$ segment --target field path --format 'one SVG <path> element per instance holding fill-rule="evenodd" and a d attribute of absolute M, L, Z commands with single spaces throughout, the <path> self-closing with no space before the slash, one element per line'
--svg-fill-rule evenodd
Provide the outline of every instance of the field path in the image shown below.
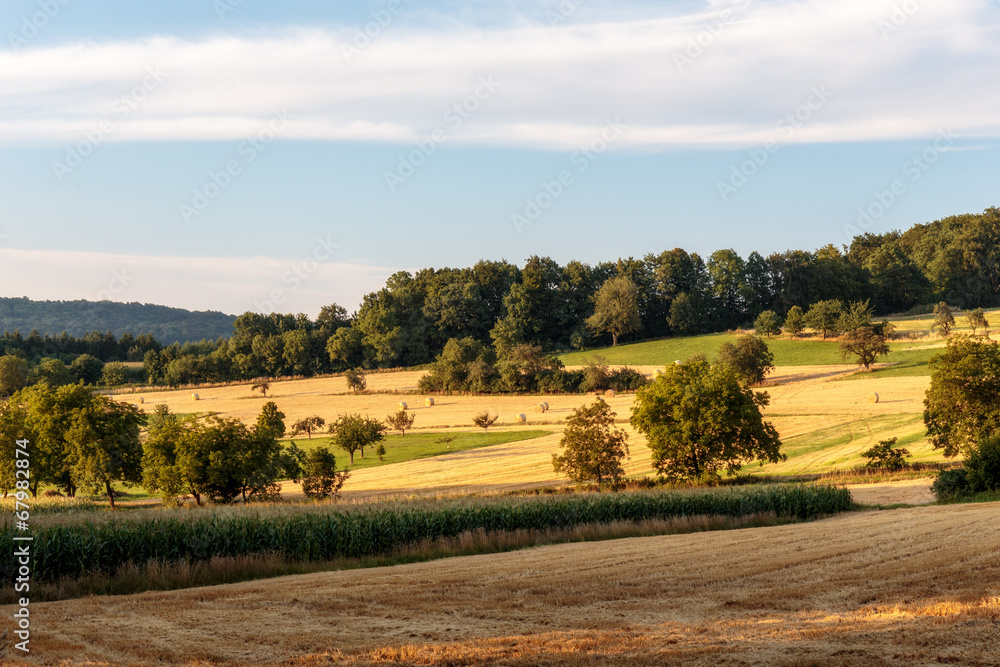
<path fill-rule="evenodd" d="M 1000 503 L 850 513 L 812 523 L 719 532 L 558 545 L 502 554 L 455 558 L 396 567 L 322 573 L 188 590 L 32 604 L 32 660 L 36 664 L 144 665 L 223 664 L 239 665 L 420 664 L 456 665 L 487 661 L 510 665 L 615 664 L 723 664 L 911 665 L 944 662 L 974 665 L 1000 664 Z"/>

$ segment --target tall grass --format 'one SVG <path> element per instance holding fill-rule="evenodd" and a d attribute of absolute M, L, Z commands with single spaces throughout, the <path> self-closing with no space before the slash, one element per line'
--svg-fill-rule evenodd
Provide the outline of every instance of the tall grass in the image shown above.
<path fill-rule="evenodd" d="M 342 558 L 359 558 L 389 553 L 403 545 L 448 538 L 475 531 L 507 533 L 522 530 L 568 529 L 588 524 L 605 524 L 698 516 L 742 517 L 762 514 L 801 519 L 847 510 L 853 505 L 849 491 L 830 487 L 765 486 L 694 493 L 644 492 L 455 503 L 436 506 L 428 504 L 374 506 L 360 510 L 270 515 L 257 513 L 215 514 L 184 520 L 174 518 L 91 522 L 43 526 L 33 531 L 32 576 L 35 581 L 53 581 L 63 577 L 81 577 L 93 573 L 113 574 L 124 566 L 143 566 L 148 563 L 205 562 L 214 559 L 268 554 L 299 562 L 326 561 Z M 15 529 L 6 524 L 0 532 L 1 563 L 8 576 L 15 570 L 13 561 Z"/>

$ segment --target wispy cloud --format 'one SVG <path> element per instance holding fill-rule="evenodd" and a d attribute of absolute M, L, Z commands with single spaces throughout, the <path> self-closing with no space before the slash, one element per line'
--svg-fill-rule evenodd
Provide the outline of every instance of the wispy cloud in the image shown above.
<path fill-rule="evenodd" d="M 363 263 L 286 260 L 269 258 L 185 257 L 126 255 L 106 253 L 8 249 L 0 249 L 0 281 L 7 296 L 29 296 L 35 299 L 71 300 L 79 299 L 153 303 L 197 310 L 218 310 L 234 314 L 245 312 L 301 312 L 315 316 L 323 305 L 339 303 L 350 311 L 359 305 L 364 294 L 379 289 L 395 270 Z"/>
<path fill-rule="evenodd" d="M 620 144 L 646 148 L 755 145 L 770 138 L 779 119 L 802 103 L 813 85 L 826 85 L 836 99 L 792 140 L 801 143 L 905 139 L 932 135 L 946 125 L 966 137 L 1000 135 L 1000 89 L 989 84 L 1000 77 L 1000 11 L 987 0 L 912 3 L 919 8 L 885 31 L 899 2 L 863 0 L 779 0 L 753 3 L 706 2 L 700 10 L 681 15 L 628 16 L 626 20 L 548 24 L 521 22 L 492 30 L 451 25 L 444 30 L 412 29 L 398 22 L 348 61 L 342 51 L 352 38 L 350 30 L 291 29 L 266 36 L 219 36 L 195 42 L 167 36 L 112 43 L 82 43 L 0 52 L 0 131 L 7 142 L 51 143 L 73 141 L 113 112 L 113 103 L 141 83 L 147 67 L 161 67 L 167 80 L 118 125 L 108 140 L 236 139 L 254 131 L 277 108 L 287 109 L 298 119 L 287 137 L 359 141 L 410 141 L 439 126 L 447 109 L 487 75 L 502 83 L 501 92 L 448 140 L 493 145 L 570 149 L 589 139 L 610 118 L 619 117 L 630 126 Z M 676 58 L 693 52 L 698 56 L 681 69 Z"/>

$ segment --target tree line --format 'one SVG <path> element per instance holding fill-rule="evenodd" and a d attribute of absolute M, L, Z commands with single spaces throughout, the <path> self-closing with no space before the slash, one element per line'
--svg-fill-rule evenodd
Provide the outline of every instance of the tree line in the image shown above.
<path fill-rule="evenodd" d="M 218 503 L 273 499 L 281 493 L 277 480 L 288 479 L 301 483 L 306 495 L 314 499 L 337 495 L 348 475 L 347 470 L 338 471 L 335 456 L 325 447 L 313 447 L 306 453 L 293 443 L 283 445 L 278 441 L 286 434 L 285 416 L 272 401 L 264 404 L 255 424 L 248 425 L 235 418 L 171 414 L 165 405 L 157 406 L 151 414 L 145 414 L 134 405 L 113 400 L 77 383 L 56 387 L 42 383 L 21 390 L 0 404 L 0 489 L 5 495 L 14 488 L 35 494 L 46 484 L 71 497 L 81 490 L 106 496 L 114 509 L 117 485 L 142 485 L 150 493 L 161 493 L 166 503 L 190 495 L 200 505 L 205 499 Z M 344 414 L 328 425 L 333 444 L 349 454 L 353 463 L 354 454 L 384 441 L 388 426 L 382 421 L 357 414 Z M 30 477 L 17 476 L 16 440 L 29 440 Z M 295 424 L 293 435 L 301 431 L 301 420 Z"/>
<path fill-rule="evenodd" d="M 1000 210 L 992 207 L 980 214 L 956 216 L 898 231 L 857 236 L 844 248 L 828 245 L 815 251 L 791 250 L 765 257 L 755 251 L 745 258 L 732 250 L 717 250 L 706 258 L 681 248 L 594 265 L 574 261 L 561 265 L 549 257 L 530 256 L 522 268 L 504 261 L 481 261 L 469 268 L 428 269 L 393 274 L 382 289 L 366 295 L 358 311 L 349 317 L 341 306 L 328 306 L 314 323 L 304 316 L 244 314 L 235 321 L 233 337 L 210 360 L 177 362 L 173 374 L 168 367 L 174 360 L 163 357 L 150 366 L 162 377 L 235 379 L 267 374 L 304 374 L 362 368 L 412 366 L 429 363 L 444 351 L 447 341 L 469 339 L 492 348 L 499 360 L 519 345 L 538 345 L 547 353 L 640 339 L 711 332 L 751 325 L 766 310 L 783 318 L 795 310 L 806 311 L 818 302 L 869 303 L 875 315 L 929 308 L 940 301 L 967 309 L 1000 305 Z M 621 323 L 602 320 L 599 302 L 610 305 L 634 300 L 635 315 Z M 612 279 L 627 279 L 611 290 Z"/>
<path fill-rule="evenodd" d="M 481 261 L 470 267 L 399 272 L 390 277 L 383 288 L 367 295 L 353 315 L 337 304 L 326 305 L 315 320 L 304 315 L 245 313 L 234 320 L 230 337 L 182 345 L 138 345 L 138 337 L 131 338 L 124 357 L 134 360 L 141 350 L 146 382 L 172 385 L 339 372 L 357 368 L 407 367 L 431 363 L 441 355 L 450 341 L 472 341 L 491 350 L 482 361 L 502 376 L 502 366 L 526 346 L 539 346 L 543 354 L 633 340 L 721 331 L 752 325 L 765 312 L 793 326 L 818 304 L 867 303 L 876 315 L 915 310 L 923 312 L 942 301 L 965 310 L 1000 305 L 1000 209 L 990 208 L 982 213 L 954 216 L 901 231 L 859 235 L 841 249 L 829 244 L 815 251 L 791 250 L 766 256 L 753 252 L 745 259 L 731 249 L 717 250 L 706 258 L 681 248 L 592 265 L 573 260 L 563 266 L 548 257 L 530 256 L 522 268 L 505 261 Z M 39 335 L 24 355 L 55 353 Z M 822 329 L 824 336 L 835 330 L 839 313 L 828 313 L 835 321 Z M 20 337 L 7 334 L 0 346 Z M 99 350 L 95 357 L 107 360 L 109 353 Z M 122 356 L 121 339 L 113 353 Z"/>
<path fill-rule="evenodd" d="M 181 343 L 206 339 L 212 340 L 229 335 L 235 316 L 213 311 L 196 311 L 151 304 L 78 300 L 73 301 L 31 300 L 27 298 L 0 297 L 0 329 L 27 332 L 34 330 L 56 336 L 65 331 L 70 336 L 81 337 L 91 331 L 107 331 L 119 336 L 127 333 L 134 336 L 147 332 L 164 344 Z"/>

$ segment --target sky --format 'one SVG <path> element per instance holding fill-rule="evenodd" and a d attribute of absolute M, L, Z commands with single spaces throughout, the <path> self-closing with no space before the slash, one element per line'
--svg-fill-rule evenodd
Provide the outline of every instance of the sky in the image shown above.
<path fill-rule="evenodd" d="M 394 271 L 469 266 L 484 258 L 522 264 L 531 254 L 594 263 L 681 247 L 704 256 L 729 247 L 743 255 L 847 244 L 859 232 L 877 233 L 995 206 L 1000 167 L 1000 2 L 983 0 L 721 0 L 666 2 L 575 0 L 464 2 L 298 0 L 5 0 L 0 7 L 0 296 L 155 303 L 199 310 L 316 313 L 335 302 L 352 311 Z"/>

